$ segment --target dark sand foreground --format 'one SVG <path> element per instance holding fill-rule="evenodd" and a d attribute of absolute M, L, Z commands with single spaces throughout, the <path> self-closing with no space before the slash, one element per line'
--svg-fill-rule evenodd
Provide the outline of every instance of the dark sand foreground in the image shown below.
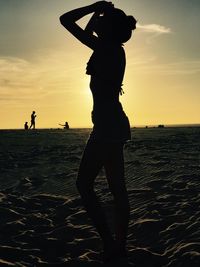
<path fill-rule="evenodd" d="M 200 128 L 150 128 L 148 129 L 133 129 L 133 140 L 125 146 L 125 162 L 126 178 L 131 207 L 131 218 L 128 239 L 128 261 L 104 265 L 99 256 L 101 249 L 101 242 L 97 233 L 90 223 L 83 208 L 75 187 L 75 180 L 83 148 L 90 130 L 58 130 L 14 131 L 0 131 L 0 266 L 38 267 L 43 266 L 81 266 L 90 267 L 113 266 L 158 267 L 200 267 Z M 104 206 L 112 228 L 112 198 L 107 188 L 103 170 L 96 181 L 96 190 Z"/>

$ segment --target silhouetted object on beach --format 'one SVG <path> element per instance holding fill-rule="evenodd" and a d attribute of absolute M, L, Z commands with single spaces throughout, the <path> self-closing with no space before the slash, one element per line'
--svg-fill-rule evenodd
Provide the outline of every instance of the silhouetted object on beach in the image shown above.
<path fill-rule="evenodd" d="M 158 128 L 164 128 L 164 125 L 158 125 Z"/>
<path fill-rule="evenodd" d="M 126 62 L 123 44 L 130 39 L 132 32 L 136 27 L 136 20 L 131 16 L 127 16 L 122 10 L 114 8 L 112 2 L 100 1 L 90 5 L 70 11 L 60 17 L 61 24 L 81 42 L 94 51 L 87 64 L 86 73 L 91 76 L 90 87 L 93 97 L 93 109 L 92 114 L 93 130 L 85 148 L 79 169 L 77 180 L 77 187 L 82 199 L 84 205 L 103 242 L 104 254 L 104 260 L 107 261 L 126 256 L 126 243 L 130 209 L 127 191 L 124 176 L 124 168 L 123 147 L 125 142 L 131 138 L 129 121 L 119 101 L 119 95 L 123 94 L 122 85 Z M 103 166 L 105 169 L 109 188 L 113 196 L 113 203 L 115 211 L 115 239 L 113 236 L 107 222 L 104 211 L 99 202 L 94 190 L 94 182 L 98 174 Z M 93 14 L 84 30 L 75 22 L 91 12 Z"/>
<path fill-rule="evenodd" d="M 33 111 L 31 115 L 31 121 L 30 130 L 33 126 L 33 129 L 35 129 L 35 117 L 36 119 L 35 111 Z"/>
<path fill-rule="evenodd" d="M 69 129 L 69 125 L 68 122 L 65 122 L 65 124 L 58 124 L 64 127 L 64 129 Z"/>
<path fill-rule="evenodd" d="M 28 122 L 25 122 L 24 127 L 25 130 L 28 130 Z"/>

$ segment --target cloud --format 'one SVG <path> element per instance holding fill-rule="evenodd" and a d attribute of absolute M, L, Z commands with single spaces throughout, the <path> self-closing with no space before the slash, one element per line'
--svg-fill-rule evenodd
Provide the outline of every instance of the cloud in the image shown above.
<path fill-rule="evenodd" d="M 20 58 L 14 57 L 0 57 L 0 96 L 3 100 L 4 93 L 8 96 L 9 93 L 11 99 L 17 95 L 19 99 L 19 95 L 23 100 L 24 96 L 28 97 L 32 95 L 34 97 L 38 96 L 39 97 L 44 95 L 44 91 L 49 92 L 52 88 L 56 89 L 60 88 L 64 88 L 66 80 L 67 75 L 63 65 L 53 58 L 44 58 L 35 62 L 31 62 Z M 48 90 L 42 90 L 46 88 Z"/>
<path fill-rule="evenodd" d="M 57 102 L 53 99 L 61 99 L 64 103 L 64 99 L 70 100 L 75 98 L 77 93 L 78 95 L 80 86 L 84 87 L 82 92 L 85 92 L 87 80 L 84 78 L 85 74 L 85 64 L 79 67 L 77 62 L 74 60 L 72 55 L 63 51 L 46 51 L 46 55 L 44 52 L 31 60 L 26 60 L 22 58 L 14 57 L 0 57 L 0 102 L 5 104 L 10 103 L 19 106 L 26 103 L 28 105 L 33 102 L 52 103 Z M 76 73 L 80 73 L 80 79 L 73 80 Z"/>
<path fill-rule="evenodd" d="M 32 63 L 23 59 L 15 57 L 1 57 L 0 60 L 0 99 L 1 103 L 4 102 L 21 103 L 26 101 L 30 101 L 33 99 L 39 99 L 47 93 L 42 89 L 40 84 L 41 76 L 41 71 L 36 68 Z"/>
<path fill-rule="evenodd" d="M 144 32 L 152 33 L 163 34 L 167 34 L 172 33 L 171 29 L 161 25 L 157 24 L 150 24 L 142 25 L 138 23 L 137 25 L 137 29 L 139 29 L 143 31 Z"/>
<path fill-rule="evenodd" d="M 164 63 L 161 64 L 156 62 L 158 60 L 157 59 L 153 57 L 145 59 L 141 58 L 141 60 L 137 59 L 136 59 L 135 63 L 134 60 L 130 61 L 129 65 L 134 73 L 149 74 L 170 75 L 196 75 L 200 73 L 200 59 L 194 60 L 186 60 L 178 61 L 174 62 Z"/>

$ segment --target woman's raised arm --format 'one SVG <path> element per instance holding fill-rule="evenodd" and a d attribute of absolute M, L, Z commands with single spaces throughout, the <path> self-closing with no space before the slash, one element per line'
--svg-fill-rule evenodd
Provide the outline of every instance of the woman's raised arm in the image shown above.
<path fill-rule="evenodd" d="M 60 21 L 63 26 L 73 35 L 80 41 L 87 46 L 93 49 L 94 49 L 95 44 L 96 42 L 96 38 L 93 34 L 89 34 L 82 29 L 77 23 L 76 25 L 76 21 L 80 19 L 86 15 L 90 14 L 90 13 L 94 12 L 94 8 L 93 5 L 88 5 L 90 6 L 87 6 L 75 9 L 64 14 L 60 17 Z"/>
<path fill-rule="evenodd" d="M 98 38 L 94 35 L 92 34 L 92 30 L 90 30 L 91 20 L 85 30 L 83 30 L 77 23 L 76 25 L 76 21 L 89 14 L 95 12 L 98 14 L 102 13 L 112 5 L 111 2 L 101 1 L 100 1 L 93 4 L 79 8 L 70 11 L 60 16 L 60 21 L 63 26 L 73 35 L 81 42 L 92 49 L 94 49 L 96 45 Z"/>

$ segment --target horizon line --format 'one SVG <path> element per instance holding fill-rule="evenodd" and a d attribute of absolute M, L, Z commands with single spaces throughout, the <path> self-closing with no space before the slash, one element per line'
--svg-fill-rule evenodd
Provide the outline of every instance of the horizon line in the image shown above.
<path fill-rule="evenodd" d="M 176 124 L 145 124 L 131 125 L 130 128 L 143 128 L 147 127 L 152 128 L 156 128 L 160 125 L 163 125 L 165 127 L 192 127 L 197 126 L 195 127 L 200 127 L 200 123 L 180 123 Z M 61 130 L 64 128 L 54 127 L 39 127 L 34 130 L 51 130 L 49 129 L 56 130 Z M 18 128 L 0 128 L 0 132 L 2 130 L 24 130 L 24 128 L 22 127 Z M 94 127 L 89 127 L 90 126 L 86 127 L 71 127 L 68 129 L 91 129 Z M 34 129 L 29 129 L 32 130 Z"/>

